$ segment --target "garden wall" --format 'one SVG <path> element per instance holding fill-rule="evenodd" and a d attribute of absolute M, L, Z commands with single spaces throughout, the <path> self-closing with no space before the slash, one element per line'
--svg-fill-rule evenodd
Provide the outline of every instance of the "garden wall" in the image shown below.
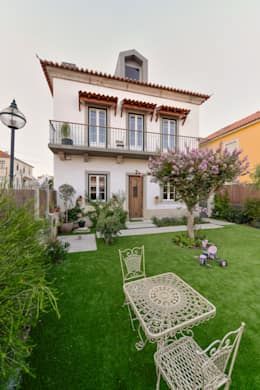
<path fill-rule="evenodd" d="M 225 185 L 220 191 L 221 194 L 227 192 L 228 195 L 230 200 L 230 203 L 234 205 L 243 205 L 247 199 L 259 199 L 260 201 L 260 189 L 258 189 L 252 184 L 234 184 L 230 185 Z"/>
<path fill-rule="evenodd" d="M 34 189 L 14 189 L 12 190 L 7 190 L 13 195 L 16 205 L 20 207 L 27 204 L 31 209 L 33 213 L 34 211 L 35 216 L 43 218 L 48 216 L 49 212 L 53 212 L 54 208 L 56 207 L 56 203 L 57 197 L 56 191 L 52 190 Z"/>

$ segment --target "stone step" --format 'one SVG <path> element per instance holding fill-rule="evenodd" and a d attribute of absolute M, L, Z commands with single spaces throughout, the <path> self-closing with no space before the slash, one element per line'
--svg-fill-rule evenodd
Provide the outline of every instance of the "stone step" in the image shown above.
<path fill-rule="evenodd" d="M 130 221 L 126 222 L 126 225 L 127 229 L 137 229 L 148 228 L 152 228 L 157 227 L 149 220 L 146 220 L 142 221 Z"/>

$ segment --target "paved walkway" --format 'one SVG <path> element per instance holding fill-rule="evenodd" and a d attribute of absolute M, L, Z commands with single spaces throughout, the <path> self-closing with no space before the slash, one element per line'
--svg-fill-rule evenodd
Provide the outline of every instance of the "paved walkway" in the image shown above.
<path fill-rule="evenodd" d="M 129 229 L 125 229 L 120 231 L 120 236 L 129 236 L 140 235 L 157 234 L 170 232 L 174 232 L 187 231 L 187 227 L 184 225 L 180 225 L 182 226 L 176 226 L 158 227 L 138 228 Z M 196 225 L 196 229 L 202 230 L 211 229 L 216 229 L 224 227 L 221 224 L 205 223 L 204 224 Z"/>
<path fill-rule="evenodd" d="M 95 251 L 97 250 L 95 234 L 86 234 L 82 235 L 72 235 L 60 236 L 58 237 L 60 241 L 64 242 L 68 242 L 70 245 L 68 251 L 70 253 L 76 252 Z"/>
<path fill-rule="evenodd" d="M 226 226 L 230 225 L 234 225 L 234 223 L 221 220 L 210 218 L 203 218 L 204 221 L 215 224 L 215 225 Z"/>

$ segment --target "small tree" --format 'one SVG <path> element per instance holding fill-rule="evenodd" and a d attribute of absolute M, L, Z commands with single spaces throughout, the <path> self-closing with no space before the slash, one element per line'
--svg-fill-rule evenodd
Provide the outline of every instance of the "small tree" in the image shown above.
<path fill-rule="evenodd" d="M 255 168 L 255 170 L 251 173 L 250 178 L 251 178 L 253 183 L 256 187 L 258 189 L 260 189 L 260 164 L 258 164 Z"/>
<path fill-rule="evenodd" d="M 200 201 L 208 199 L 211 194 L 227 182 L 231 182 L 238 177 L 247 173 L 248 166 L 247 157 L 240 159 L 241 151 L 236 149 L 231 153 L 226 149 L 219 148 L 215 151 L 206 149 L 196 150 L 188 150 L 181 152 L 171 152 L 162 154 L 158 157 L 150 158 L 149 166 L 150 172 L 154 179 L 162 185 L 169 181 L 175 188 L 177 199 L 182 200 L 185 204 L 187 208 L 187 228 L 189 237 L 194 239 L 194 212 L 196 207 Z"/>
<path fill-rule="evenodd" d="M 65 211 L 65 222 L 68 222 L 68 209 L 69 205 L 72 205 L 72 199 L 76 192 L 74 188 L 70 185 L 68 184 L 64 184 L 59 187 L 59 195 L 62 200 L 63 200 Z"/>

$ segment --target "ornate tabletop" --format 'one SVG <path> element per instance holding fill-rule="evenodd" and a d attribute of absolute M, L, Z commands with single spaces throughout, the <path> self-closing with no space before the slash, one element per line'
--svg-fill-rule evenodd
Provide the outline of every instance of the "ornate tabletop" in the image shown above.
<path fill-rule="evenodd" d="M 183 331 L 191 328 L 215 316 L 216 310 L 215 306 L 174 273 L 166 273 L 155 276 L 141 279 L 124 284 L 124 291 L 126 298 L 140 323 L 147 338 L 151 341 L 158 341 L 163 338 L 175 336 L 177 332 Z"/>

